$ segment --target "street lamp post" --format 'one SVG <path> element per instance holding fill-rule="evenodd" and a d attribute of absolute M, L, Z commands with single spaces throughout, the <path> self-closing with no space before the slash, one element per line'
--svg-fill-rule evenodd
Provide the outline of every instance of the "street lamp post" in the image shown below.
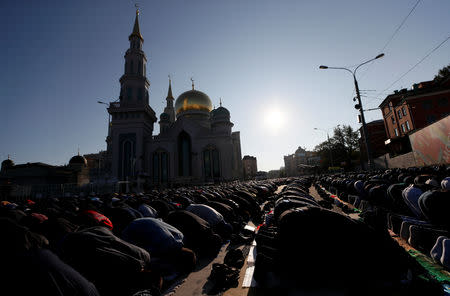
<path fill-rule="evenodd" d="M 363 128 L 363 134 L 366 150 L 368 161 L 368 165 L 369 169 L 373 168 L 373 162 L 370 145 L 366 122 L 365 121 L 364 112 L 361 100 L 359 88 L 358 83 L 356 77 L 356 72 L 359 67 L 375 60 L 384 56 L 384 52 L 375 57 L 358 65 L 353 71 L 344 67 L 330 67 L 322 65 L 318 69 L 332 69 L 345 70 L 351 73 L 353 77 L 354 81 L 355 89 L 358 101 L 358 105 L 357 106 L 360 112 L 361 120 Z"/>
<path fill-rule="evenodd" d="M 108 137 L 110 134 L 110 128 L 111 120 L 111 116 L 108 112 Z M 97 103 L 102 104 L 108 106 L 109 106 L 109 104 L 102 101 L 97 101 Z"/>
<path fill-rule="evenodd" d="M 330 154 L 330 159 L 331 167 L 335 167 L 334 166 L 332 155 L 332 152 L 330 140 L 328 131 L 323 130 L 318 128 L 314 128 L 314 130 L 319 130 L 325 132 L 326 132 L 327 136 L 328 149 Z"/>

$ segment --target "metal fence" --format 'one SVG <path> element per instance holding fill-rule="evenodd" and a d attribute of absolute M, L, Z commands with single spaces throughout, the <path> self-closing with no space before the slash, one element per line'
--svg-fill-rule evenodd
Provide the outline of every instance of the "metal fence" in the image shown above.
<path fill-rule="evenodd" d="M 19 201 L 31 198 L 62 197 L 83 196 L 87 196 L 93 192 L 97 195 L 108 194 L 116 192 L 121 193 L 128 193 L 130 190 L 130 182 L 124 181 L 111 183 L 91 183 L 81 186 L 74 184 L 52 184 L 16 185 L 0 186 L 0 196 L 1 200 L 6 200 L 10 199 Z"/>

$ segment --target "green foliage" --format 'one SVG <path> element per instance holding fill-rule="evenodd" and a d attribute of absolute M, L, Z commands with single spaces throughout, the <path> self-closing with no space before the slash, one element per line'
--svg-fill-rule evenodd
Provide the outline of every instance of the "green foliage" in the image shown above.
<path fill-rule="evenodd" d="M 323 168 L 330 167 L 333 161 L 333 166 L 338 167 L 343 167 L 346 169 L 351 169 L 359 160 L 359 133 L 353 129 L 350 125 L 337 125 L 333 131 L 333 135 L 330 139 L 319 144 L 315 147 L 314 151 L 318 152 L 321 158 L 321 167 Z"/>
<path fill-rule="evenodd" d="M 434 80 L 438 82 L 441 81 L 450 75 L 450 64 L 446 66 L 439 70 L 438 74 L 434 77 Z"/>

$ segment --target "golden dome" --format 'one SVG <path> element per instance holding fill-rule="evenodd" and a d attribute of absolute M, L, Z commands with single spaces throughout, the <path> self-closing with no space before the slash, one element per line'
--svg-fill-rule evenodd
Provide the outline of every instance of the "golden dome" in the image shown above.
<path fill-rule="evenodd" d="M 190 90 L 181 94 L 177 99 L 175 103 L 175 110 L 177 115 L 182 112 L 191 110 L 198 111 L 203 111 L 210 112 L 212 109 L 212 103 L 209 97 L 204 93 L 200 91 L 196 90 Z"/>

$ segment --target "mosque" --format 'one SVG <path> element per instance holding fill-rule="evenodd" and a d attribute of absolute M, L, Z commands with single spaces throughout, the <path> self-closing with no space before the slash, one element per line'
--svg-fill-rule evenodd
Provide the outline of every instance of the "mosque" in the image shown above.
<path fill-rule="evenodd" d="M 108 146 L 108 152 L 111 156 L 112 166 L 112 174 L 119 180 L 139 180 L 144 179 L 153 184 L 201 184 L 234 180 L 242 178 L 243 171 L 241 154 L 240 135 L 238 131 L 232 131 L 233 124 L 230 120 L 230 113 L 220 102 L 220 107 L 213 109 L 211 100 L 208 95 L 201 91 L 196 89 L 192 79 L 192 88 L 179 95 L 176 101 L 173 96 L 170 77 L 165 109 L 159 117 L 160 134 L 153 135 L 154 124 L 159 120 L 154 111 L 149 105 L 149 95 L 148 91 L 150 84 L 146 76 L 146 70 L 147 58 L 142 49 L 144 40 L 140 32 L 139 23 L 139 13 L 137 9 L 133 31 L 129 37 L 130 48 L 126 51 L 124 73 L 120 80 L 121 88 L 119 98 L 117 102 L 110 103 L 108 109 L 111 119 L 107 140 Z"/>

